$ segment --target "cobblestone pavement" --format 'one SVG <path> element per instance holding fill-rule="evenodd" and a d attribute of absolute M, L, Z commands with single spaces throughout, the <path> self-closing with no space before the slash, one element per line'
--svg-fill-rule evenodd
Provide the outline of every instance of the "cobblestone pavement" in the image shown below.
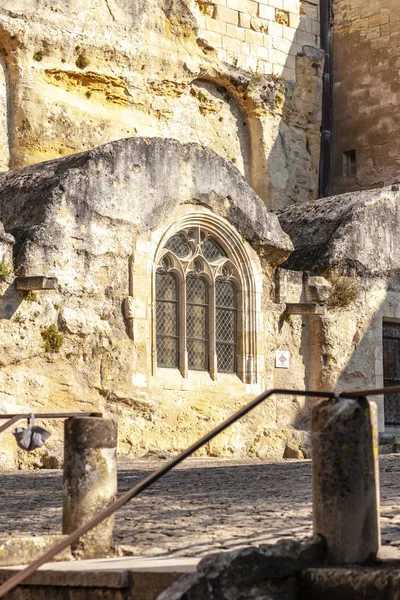
<path fill-rule="evenodd" d="M 238 546 L 263 543 L 286 537 L 304 538 L 311 535 L 311 461 L 291 461 L 271 462 L 200 459 L 188 461 L 162 479 L 151 489 L 122 509 L 116 518 L 115 537 L 117 544 L 134 546 L 134 554 L 145 556 L 167 555 L 184 556 L 201 555 L 216 549 L 231 549 Z M 61 531 L 61 496 L 62 476 L 60 471 L 44 470 L 40 471 L 0 471 L 0 533 L 56 533 Z M 381 484 L 381 517 L 383 545 L 391 545 L 400 558 L 400 455 L 387 455 L 380 458 Z M 119 492 L 126 491 L 160 464 L 161 462 L 143 461 L 120 461 L 119 466 Z"/>

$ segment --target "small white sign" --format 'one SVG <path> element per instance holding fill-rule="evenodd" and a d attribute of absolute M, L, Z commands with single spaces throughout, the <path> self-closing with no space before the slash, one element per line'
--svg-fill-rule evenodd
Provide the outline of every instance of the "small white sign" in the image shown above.
<path fill-rule="evenodd" d="M 276 368 L 289 368 L 290 362 L 290 355 L 289 351 L 276 351 L 276 357 L 275 364 Z"/>

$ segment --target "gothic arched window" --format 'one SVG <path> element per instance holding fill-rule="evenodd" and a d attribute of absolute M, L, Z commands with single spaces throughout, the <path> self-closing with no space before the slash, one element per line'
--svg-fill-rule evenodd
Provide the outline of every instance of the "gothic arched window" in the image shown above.
<path fill-rule="evenodd" d="M 189 370 L 209 371 L 213 379 L 218 372 L 237 373 L 245 380 L 245 353 L 249 345 L 245 333 L 245 310 L 248 306 L 243 291 L 243 278 L 237 261 L 221 243 L 214 231 L 209 231 L 207 227 L 197 225 L 183 228 L 169 237 L 162 247 L 157 260 L 155 293 L 156 315 L 155 338 L 157 353 L 157 367 L 178 367 L 185 377 Z"/>

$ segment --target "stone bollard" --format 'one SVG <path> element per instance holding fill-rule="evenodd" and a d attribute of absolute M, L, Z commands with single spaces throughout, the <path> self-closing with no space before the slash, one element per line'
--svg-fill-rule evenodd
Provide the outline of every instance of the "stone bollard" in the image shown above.
<path fill-rule="evenodd" d="M 327 541 L 327 561 L 331 564 L 358 564 L 367 562 L 375 559 L 380 545 L 379 508 L 378 441 L 377 430 L 377 406 L 365 398 L 346 399 L 324 400 L 314 405 L 312 412 L 312 450 L 313 498 L 313 521 L 314 535 L 321 534 Z"/>
<path fill-rule="evenodd" d="M 109 506 L 115 500 L 117 491 L 117 468 L 116 464 L 117 424 L 113 421 L 95 417 L 78 417 L 65 420 L 64 457 L 63 497 L 63 534 L 70 534 L 97 514 Z M 72 548 L 73 553 L 80 558 L 93 558 L 105 556 L 110 550 L 112 543 L 114 514 L 82 537 L 78 541 Z"/>

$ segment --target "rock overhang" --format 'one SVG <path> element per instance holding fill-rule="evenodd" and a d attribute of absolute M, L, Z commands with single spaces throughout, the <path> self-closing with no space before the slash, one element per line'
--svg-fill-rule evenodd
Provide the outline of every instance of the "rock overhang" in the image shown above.
<path fill-rule="evenodd" d="M 267 209 L 263 201 L 245 181 L 235 165 L 210 150 L 194 143 L 183 144 L 175 140 L 156 138 L 127 138 L 106 144 L 82 153 L 0 174 L 0 211 L 5 227 L 19 239 L 40 239 L 43 244 L 43 231 L 57 230 L 57 215 L 62 205 L 66 205 L 82 225 L 93 217 L 128 223 L 140 233 L 166 223 L 179 204 L 199 204 L 228 219 L 248 242 L 271 253 L 277 263 L 287 258 L 292 248 L 289 236 L 283 232 L 276 216 Z"/>
<path fill-rule="evenodd" d="M 390 187 L 350 193 L 321 199 L 316 201 L 291 206 L 276 212 L 283 230 L 290 236 L 295 249 L 284 265 L 288 269 L 320 272 L 332 270 L 345 274 L 369 277 L 398 277 L 400 269 L 400 188 L 396 185 Z"/>

